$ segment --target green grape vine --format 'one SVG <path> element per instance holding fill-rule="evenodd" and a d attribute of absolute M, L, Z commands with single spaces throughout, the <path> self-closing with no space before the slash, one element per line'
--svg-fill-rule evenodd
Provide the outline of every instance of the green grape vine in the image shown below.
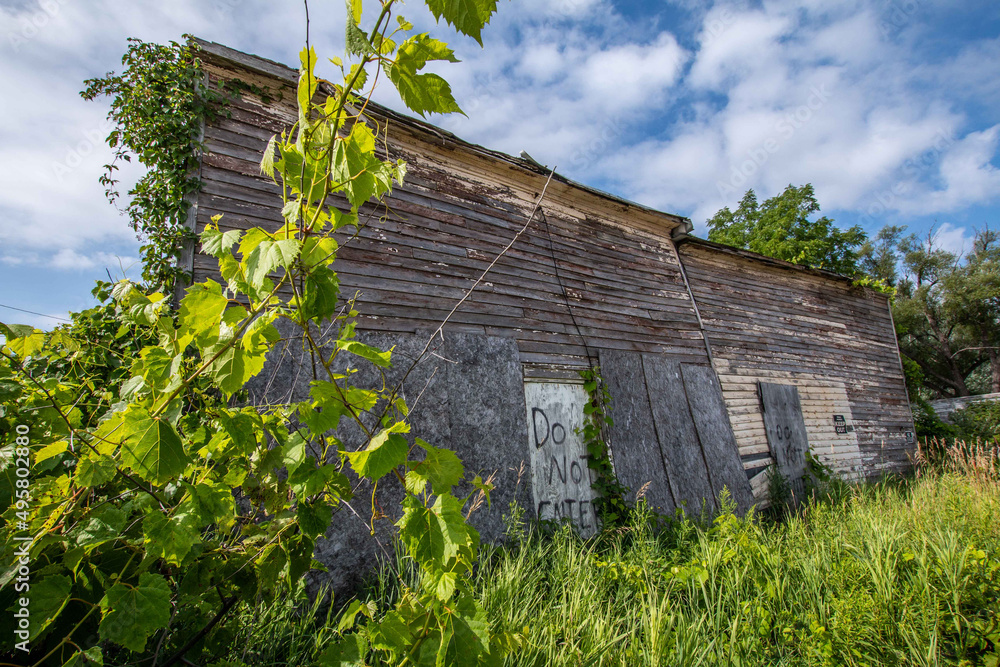
<path fill-rule="evenodd" d="M 5 608 L 30 610 L 22 635 L 7 636 L 3 647 L 21 664 L 102 664 L 105 656 L 140 655 L 159 666 L 219 656 L 225 618 L 235 605 L 295 584 L 314 566 L 313 546 L 329 527 L 333 510 L 351 498 L 350 473 L 374 482 L 399 484 L 405 493 L 398 525 L 400 544 L 420 569 L 419 586 L 404 589 L 397 607 L 378 617 L 367 605 L 349 609 L 338 629 L 342 636 L 315 659 L 322 665 L 364 664 L 373 658 L 409 665 L 494 664 L 519 642 L 516 636 L 488 623 L 468 581 L 480 540 L 467 518 L 468 508 L 492 489 L 477 477 L 467 497 L 452 494 L 466 472 L 454 453 L 408 435 L 407 406 L 392 387 L 374 390 L 352 385 L 350 375 L 334 371 L 341 354 L 387 368 L 393 356 L 356 339 L 353 304 L 341 298 L 335 264 L 339 247 L 333 233 L 359 226 L 358 208 L 387 196 L 405 177 L 405 164 L 377 156 L 384 130 L 362 113 L 371 92 L 369 69 L 381 68 L 409 108 L 421 114 L 460 111 L 446 81 L 423 70 L 430 60 L 455 61 L 451 48 L 394 14 L 398 0 L 382 0 L 377 14 L 363 26 L 362 0 L 348 0 L 346 25 L 348 62 L 332 59 L 342 74 L 341 84 L 319 84 L 315 49 L 303 49 L 297 91 L 298 121 L 268 144 L 260 168 L 281 187 L 283 224 L 276 229 L 222 230 L 218 216 L 200 234 L 201 251 L 217 260 L 222 282 L 210 279 L 190 285 L 175 310 L 164 272 L 183 198 L 196 185 L 181 179 L 199 149 L 190 121 L 218 99 L 202 96 L 188 50 L 145 45 L 137 57 L 162 59 L 164 81 L 174 76 L 182 84 L 176 91 L 162 81 L 146 82 L 196 108 L 182 112 L 181 141 L 150 160 L 173 174 L 166 180 L 146 181 L 149 188 L 172 187 L 140 222 L 163 251 L 146 265 L 154 290 L 124 280 L 102 290 L 108 304 L 90 318 L 106 334 L 96 338 L 73 328 L 46 333 L 27 327 L 0 324 L 6 342 L 0 351 L 0 432 L 3 436 L 0 488 L 4 568 L 0 573 Z M 297 327 L 314 363 L 316 376 L 304 401 L 254 407 L 236 400 L 279 339 L 278 325 Z M 495 0 L 427 1 L 432 14 L 477 40 L 496 8 Z M 335 436 L 342 420 L 354 422 L 365 436 L 359 445 Z M 113 145 L 127 146 L 166 118 L 112 137 Z M 85 96 L 116 92 L 115 85 L 92 82 Z M 113 192 L 112 167 L 104 183 Z"/>

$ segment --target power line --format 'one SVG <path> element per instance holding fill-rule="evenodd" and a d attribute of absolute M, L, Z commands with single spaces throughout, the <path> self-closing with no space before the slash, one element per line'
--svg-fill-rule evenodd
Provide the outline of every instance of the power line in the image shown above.
<path fill-rule="evenodd" d="M 25 313 L 57 320 L 65 322 L 72 322 L 72 320 L 56 316 L 54 316 L 24 309 L 7 305 L 5 304 L 0 304 L 0 307 L 9 309 Z"/>

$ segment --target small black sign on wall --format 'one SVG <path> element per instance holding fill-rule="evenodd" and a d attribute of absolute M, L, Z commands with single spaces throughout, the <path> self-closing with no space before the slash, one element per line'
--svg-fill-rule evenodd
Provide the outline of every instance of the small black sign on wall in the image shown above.
<path fill-rule="evenodd" d="M 846 425 L 838 424 L 835 427 L 835 429 L 836 433 L 841 434 L 845 434 L 848 432 L 848 428 Z"/>
<path fill-rule="evenodd" d="M 839 424 L 841 423 L 845 423 L 845 420 L 844 415 L 833 415 L 833 418 L 834 422 Z"/>

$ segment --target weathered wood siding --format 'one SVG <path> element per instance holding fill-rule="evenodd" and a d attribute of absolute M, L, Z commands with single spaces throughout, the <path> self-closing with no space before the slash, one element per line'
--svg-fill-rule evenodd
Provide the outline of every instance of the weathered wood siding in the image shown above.
<path fill-rule="evenodd" d="M 599 348 L 666 354 L 680 362 L 708 365 L 707 354 L 668 233 L 683 220 L 621 203 L 554 179 L 530 228 L 454 316 L 448 330 L 516 338 L 526 377 L 565 378 L 587 365 L 587 345 L 594 358 Z M 524 224 L 545 181 L 545 175 L 446 136 L 388 118 L 388 154 L 408 161 L 407 181 L 389 196 L 387 210 L 366 207 L 361 214 L 374 218 L 355 239 L 343 234 L 337 266 L 344 298 L 356 295 L 360 329 L 407 333 L 433 330 Z M 214 215 L 222 214 L 221 229 L 280 225 L 280 188 L 259 173 L 259 159 L 270 136 L 290 126 L 295 119 L 294 94 L 287 80 L 295 74 L 274 64 L 275 76 L 247 69 L 206 52 L 202 58 L 211 80 L 238 78 L 269 89 L 277 99 L 265 104 L 249 95 L 229 107 L 230 116 L 207 125 L 204 133 L 206 150 L 201 169 L 202 186 L 193 223 L 199 233 Z M 215 259 L 198 253 L 192 258 L 195 279 L 217 275 Z"/>
<path fill-rule="evenodd" d="M 639 207 L 555 177 L 531 226 L 450 321 L 449 333 L 515 339 L 525 380 L 576 379 L 575 371 L 597 361 L 600 350 L 662 355 L 672 363 L 706 367 L 711 363 L 677 255 L 680 251 L 711 344 L 726 406 L 748 478 L 771 462 L 757 394 L 758 380 L 797 385 L 812 451 L 846 473 L 862 476 L 907 465 L 905 432 L 913 431 L 886 300 L 840 280 L 695 243 L 674 244 L 670 235 L 685 219 Z M 523 226 L 546 181 L 546 172 L 530 163 L 471 145 L 431 126 L 373 106 L 372 120 L 387 127 L 388 154 L 408 161 L 407 182 L 395 188 L 385 207 L 364 207 L 361 220 L 371 219 L 356 236 L 343 233 L 337 267 L 345 299 L 357 295 L 358 329 L 403 335 L 429 335 Z M 280 226 L 280 188 L 260 173 L 258 164 L 269 137 L 290 127 L 296 118 L 293 70 L 214 45 L 201 55 L 211 81 L 236 78 L 269 90 L 272 98 L 265 102 L 249 94 L 228 106 L 228 115 L 206 125 L 200 177 L 203 185 L 191 213 L 190 227 L 198 233 L 218 213 L 222 229 Z M 218 276 L 215 259 L 195 252 L 187 260 L 196 280 Z M 851 432 L 836 434 L 833 414 L 844 415 Z"/>
<path fill-rule="evenodd" d="M 744 465 L 750 475 L 772 463 L 758 393 L 758 381 L 797 385 L 811 451 L 836 469 L 853 476 L 871 476 L 887 470 L 901 470 L 908 465 L 907 453 L 912 447 L 905 434 L 914 431 L 886 296 L 852 286 L 848 281 L 752 258 L 695 241 L 680 244 L 679 250 L 712 347 L 713 356 Z M 837 433 L 833 415 L 843 415 L 849 432 Z M 754 479 L 755 493 L 762 493 L 760 477 Z"/>

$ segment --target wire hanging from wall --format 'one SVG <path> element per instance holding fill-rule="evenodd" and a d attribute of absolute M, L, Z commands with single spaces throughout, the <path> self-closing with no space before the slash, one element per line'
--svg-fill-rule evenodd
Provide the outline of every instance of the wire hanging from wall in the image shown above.
<path fill-rule="evenodd" d="M 544 225 L 549 247 L 550 255 L 552 260 L 556 278 L 572 322 L 576 330 L 578 336 L 581 340 L 585 349 L 588 362 L 591 366 L 595 365 L 596 361 L 592 354 L 586 338 L 583 334 L 575 315 L 568 294 L 567 289 L 560 274 L 558 261 L 554 251 L 554 245 L 550 228 L 544 209 L 539 209 L 540 217 Z"/>

